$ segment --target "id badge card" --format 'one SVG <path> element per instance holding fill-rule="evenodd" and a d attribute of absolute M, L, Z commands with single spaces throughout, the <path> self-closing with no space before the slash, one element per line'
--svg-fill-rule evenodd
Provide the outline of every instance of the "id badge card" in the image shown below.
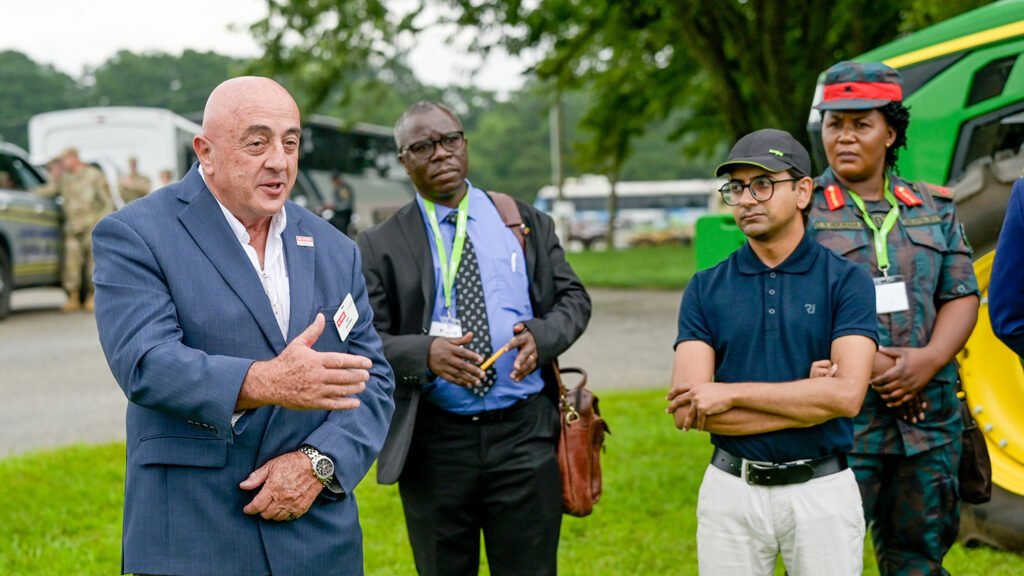
<path fill-rule="evenodd" d="M 901 275 L 873 278 L 876 294 L 876 310 L 877 314 L 885 314 L 895 312 L 901 312 L 909 309 L 906 285 Z"/>
<path fill-rule="evenodd" d="M 460 321 L 456 318 L 442 317 L 439 321 L 432 321 L 429 333 L 430 336 L 450 338 L 460 338 L 463 334 Z"/>
<path fill-rule="evenodd" d="M 352 295 L 349 293 L 334 315 L 333 320 L 341 341 L 345 341 L 359 317 Z"/>

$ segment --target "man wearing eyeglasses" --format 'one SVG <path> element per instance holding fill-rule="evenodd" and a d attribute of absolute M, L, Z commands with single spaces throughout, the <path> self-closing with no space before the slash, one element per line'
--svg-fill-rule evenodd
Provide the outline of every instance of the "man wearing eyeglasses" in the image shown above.
<path fill-rule="evenodd" d="M 564 257 L 550 218 L 527 204 L 509 199 L 503 215 L 492 196 L 467 181 L 469 144 L 454 113 L 439 103 L 422 102 L 413 105 L 396 121 L 395 136 L 400 161 L 418 191 L 417 197 L 386 221 L 358 237 L 375 325 L 383 340 L 385 355 L 396 371 L 396 412 L 378 463 L 378 481 L 384 484 L 398 483 L 417 569 L 421 575 L 477 575 L 482 530 L 491 575 L 554 575 L 561 515 L 561 488 L 556 453 L 559 426 L 550 363 L 582 334 L 592 312 L 589 297 Z M 489 368 L 484 361 L 506 349 Z"/>
<path fill-rule="evenodd" d="M 686 288 L 681 305 L 668 410 L 679 429 L 709 431 L 715 449 L 698 497 L 698 557 L 700 574 L 773 575 L 779 553 L 790 574 L 861 574 L 864 526 L 858 487 L 844 456 L 853 445 L 852 421 L 865 395 L 876 346 L 874 289 L 870 277 L 861 269 L 809 239 L 804 227 L 813 186 L 808 152 L 786 132 L 765 129 L 741 137 L 715 175 L 730 179 L 719 191 L 749 241 L 715 268 L 698 272 Z M 814 360 L 831 359 L 822 377 L 807 377 Z"/>

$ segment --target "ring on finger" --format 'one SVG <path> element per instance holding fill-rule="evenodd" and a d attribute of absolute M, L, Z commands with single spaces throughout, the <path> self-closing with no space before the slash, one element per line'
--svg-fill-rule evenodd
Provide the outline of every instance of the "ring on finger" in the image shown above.
<path fill-rule="evenodd" d="M 290 521 L 297 519 L 297 517 L 295 514 L 291 514 L 291 513 L 287 516 L 287 520 Z"/>

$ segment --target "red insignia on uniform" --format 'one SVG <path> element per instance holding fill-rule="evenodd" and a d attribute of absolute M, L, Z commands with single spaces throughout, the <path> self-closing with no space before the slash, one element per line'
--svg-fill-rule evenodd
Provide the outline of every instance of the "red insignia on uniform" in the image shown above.
<path fill-rule="evenodd" d="M 933 193 L 946 198 L 953 198 L 954 192 L 951 188 L 929 184 L 927 185 Z"/>
<path fill-rule="evenodd" d="M 898 199 L 908 206 L 917 206 L 924 203 L 907 188 L 898 184 L 894 189 L 894 193 Z"/>
<path fill-rule="evenodd" d="M 825 192 L 825 198 L 830 211 L 834 211 L 845 206 L 845 200 L 842 194 L 840 187 L 834 184 L 833 184 L 826 187 Z"/>

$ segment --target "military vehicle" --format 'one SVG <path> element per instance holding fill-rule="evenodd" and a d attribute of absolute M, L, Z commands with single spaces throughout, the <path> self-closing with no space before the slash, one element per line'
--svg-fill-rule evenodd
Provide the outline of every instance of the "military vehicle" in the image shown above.
<path fill-rule="evenodd" d="M 32 164 L 27 153 L 13 144 L 0 142 L 0 320 L 10 315 L 11 294 L 14 289 L 47 286 L 60 286 L 61 274 L 61 230 L 62 214 L 57 200 L 35 194 L 30 191 L 46 181 L 45 175 Z"/>

